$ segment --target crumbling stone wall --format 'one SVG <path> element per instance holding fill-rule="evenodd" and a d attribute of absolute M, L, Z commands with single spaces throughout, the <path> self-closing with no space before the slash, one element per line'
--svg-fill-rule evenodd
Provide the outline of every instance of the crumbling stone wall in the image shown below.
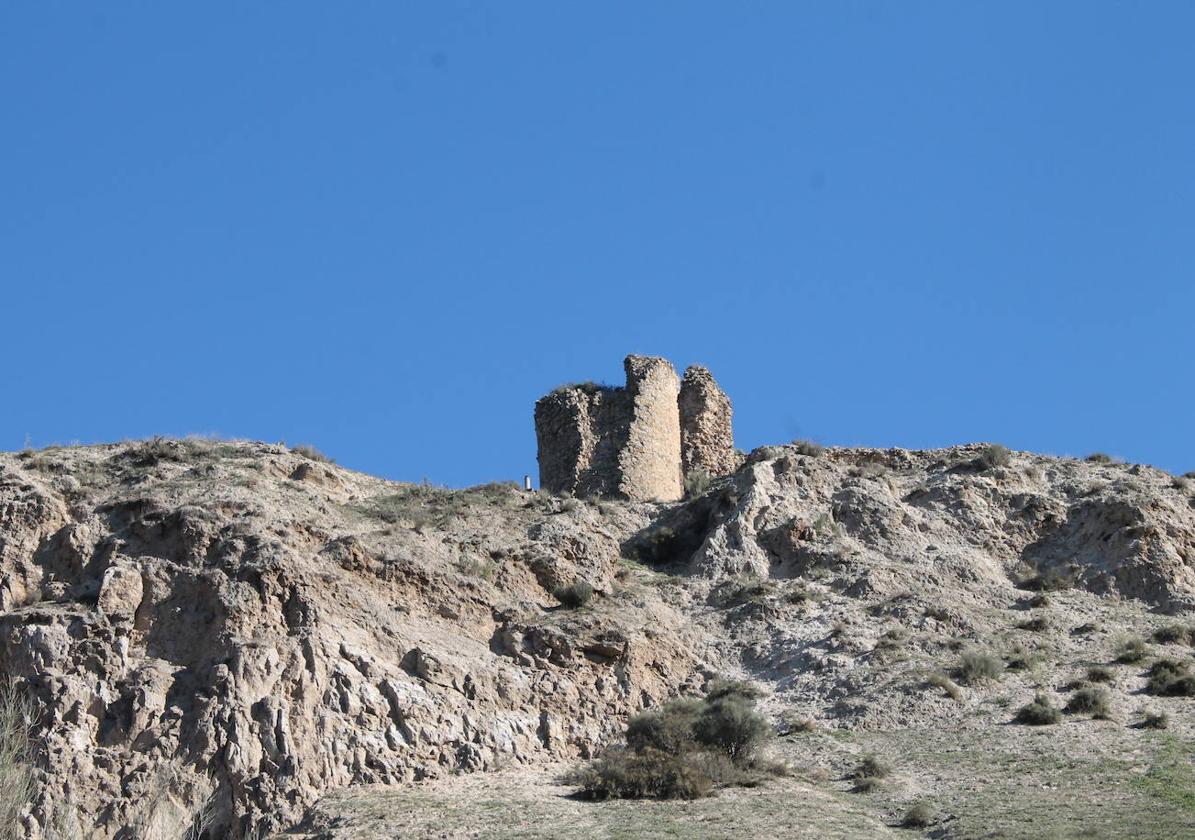
<path fill-rule="evenodd" d="M 732 406 L 728 397 L 716 382 L 708 369 L 695 364 L 686 370 L 681 386 L 678 404 L 680 417 L 682 466 L 683 474 L 688 475 L 693 469 L 703 469 L 711 476 L 723 475 L 734 471 L 739 465 L 740 458 L 734 447 L 732 424 Z"/>
<path fill-rule="evenodd" d="M 551 492 L 623 497 L 628 499 L 673 501 L 683 497 L 682 463 L 702 466 L 715 476 L 730 472 L 737 466 L 730 427 L 730 403 L 705 368 L 691 368 L 685 380 L 692 379 L 687 397 L 682 392 L 676 371 L 667 360 L 657 357 L 630 355 L 624 361 L 626 386 L 565 385 L 536 402 L 535 415 L 541 488 Z M 692 425 L 691 443 L 682 444 L 682 423 Z"/>

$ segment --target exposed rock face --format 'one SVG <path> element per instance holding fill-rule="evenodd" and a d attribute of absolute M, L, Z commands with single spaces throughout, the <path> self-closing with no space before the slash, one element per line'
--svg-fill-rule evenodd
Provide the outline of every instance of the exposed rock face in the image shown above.
<path fill-rule="evenodd" d="M 724 391 L 720 388 L 707 368 L 695 365 L 685 371 L 678 402 L 680 415 L 682 471 L 685 476 L 698 468 L 713 476 L 727 475 L 737 469 L 740 460 L 734 447 L 731 403 Z"/>
<path fill-rule="evenodd" d="M 631 355 L 625 358 L 626 387 L 574 386 L 559 389 L 538 400 L 535 411 L 541 487 L 552 492 L 621 497 L 626 499 L 673 501 L 682 497 L 680 458 L 680 423 L 677 408 L 678 378 L 670 363 L 661 358 Z"/>
<path fill-rule="evenodd" d="M 555 612 L 551 588 L 585 579 L 612 604 L 621 537 L 647 522 L 633 506 L 621 506 L 613 522 L 588 505 L 562 511 L 559 500 L 502 485 L 458 492 L 394 484 L 308 461 L 276 445 L 169 442 L 55 450 L 29 458 L 0 454 L 0 582 L 7 599 L 0 614 L 0 671 L 36 702 L 40 793 L 26 830 L 32 838 L 55 805 L 76 810 L 89 838 L 143 837 L 147 819 L 187 828 L 193 815 L 207 809 L 215 821 L 206 838 L 254 837 L 295 822 L 319 793 L 345 784 L 401 782 L 551 757 L 591 755 L 627 713 L 668 697 L 689 680 L 702 681 L 703 646 L 684 632 L 659 639 L 651 628 L 681 624 L 672 609 L 658 602 L 647 611 Z M 177 811 L 173 817 L 142 812 L 150 806 Z"/>
<path fill-rule="evenodd" d="M 392 483 L 304 459 L 282 447 L 251 443 L 152 442 L 0 455 L 0 670 L 37 705 L 38 796 L 24 830 L 35 839 L 54 804 L 72 803 L 86 834 L 105 840 L 133 836 L 160 789 L 184 820 L 206 808 L 215 818 L 207 837 L 242 838 L 293 825 L 320 794 L 347 785 L 409 782 L 453 773 L 590 755 L 618 731 L 628 714 L 701 689 L 717 673 L 753 678 L 773 690 L 768 700 L 832 726 L 978 725 L 974 708 L 925 692 L 925 673 L 947 666 L 958 643 L 1011 645 L 1012 622 L 1024 616 L 1017 580 L 1031 572 L 1066 571 L 1075 588 L 1051 594 L 1052 646 L 1076 662 L 1104 661 L 1125 615 L 1156 622 L 1144 605 L 1171 612 L 1195 607 L 1195 506 L 1189 486 L 1158 470 L 1013 453 L 1001 466 L 984 465 L 982 446 L 931 451 L 829 450 L 817 457 L 790 447 L 765 447 L 703 495 L 680 505 L 570 502 L 501 485 L 454 491 Z M 645 398 L 647 412 L 678 396 L 669 369 L 649 360 L 627 364 L 634 378 L 618 399 Z M 549 591 L 581 579 L 599 593 L 585 609 L 560 610 Z M 661 473 L 660 462 L 613 461 L 644 485 Z M 898 661 L 883 658 L 878 641 L 895 628 L 909 636 Z M 675 436 L 679 474 L 679 427 L 660 419 L 661 437 Z M 651 436 L 629 442 L 617 448 L 641 455 Z M 1079 625 L 1107 628 L 1100 646 Z M 1126 694 L 1145 679 L 1125 673 Z M 992 692 L 1022 691 L 1009 681 Z M 1073 677 L 1060 668 L 1050 684 Z"/>

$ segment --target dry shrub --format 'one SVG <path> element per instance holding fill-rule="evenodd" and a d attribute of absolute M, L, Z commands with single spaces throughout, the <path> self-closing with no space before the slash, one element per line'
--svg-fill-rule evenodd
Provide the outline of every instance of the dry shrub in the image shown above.
<path fill-rule="evenodd" d="M 1109 691 L 1102 686 L 1084 686 L 1074 692 L 1064 709 L 1067 713 L 1088 713 L 1099 719 L 1107 719 L 1110 713 L 1109 704 Z"/>
<path fill-rule="evenodd" d="M 761 760 L 758 750 L 772 734 L 771 726 L 753 709 L 760 692 L 748 684 L 731 682 L 715 683 L 703 700 L 678 700 L 630 719 L 626 733 L 626 745 L 608 748 L 599 758 L 565 776 L 565 781 L 578 786 L 582 796 L 594 799 L 625 798 L 699 798 L 719 787 L 756 784 L 765 774 L 775 775 L 781 768 Z"/>
<path fill-rule="evenodd" d="M 1029 725 L 1048 725 L 1060 723 L 1061 718 L 1061 712 L 1053 706 L 1047 696 L 1039 692 L 1031 703 L 1025 705 L 1018 711 L 1015 717 L 1016 722 Z"/>
<path fill-rule="evenodd" d="M 1151 694 L 1163 696 L 1175 696 L 1190 697 L 1195 696 L 1195 674 L 1191 673 L 1189 664 L 1180 660 L 1170 659 L 1159 659 L 1152 664 L 1147 672 L 1148 681 L 1146 687 L 1146 691 Z"/>
<path fill-rule="evenodd" d="M 592 599 L 594 592 L 592 585 L 586 582 L 582 581 L 556 589 L 552 595 L 567 609 L 576 609 L 584 606 Z"/>
<path fill-rule="evenodd" d="M 19 825 L 21 816 L 33 796 L 34 784 L 31 765 L 31 747 L 29 733 L 32 717 L 32 707 L 27 698 L 10 685 L 0 686 L 0 826 L 6 827 Z"/>
<path fill-rule="evenodd" d="M 971 650 L 963 653 L 955 672 L 955 677 L 965 684 L 971 685 L 988 680 L 995 680 L 1004 672 L 1004 663 L 1000 658 L 989 652 L 976 650 Z"/>

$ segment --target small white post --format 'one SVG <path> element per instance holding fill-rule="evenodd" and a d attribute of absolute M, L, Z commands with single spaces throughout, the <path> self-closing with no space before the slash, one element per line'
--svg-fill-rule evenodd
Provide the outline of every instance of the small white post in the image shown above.
<path fill-rule="evenodd" d="M 531 492 L 532 488 L 531 478 L 529 474 L 524 474 L 524 491 Z"/>

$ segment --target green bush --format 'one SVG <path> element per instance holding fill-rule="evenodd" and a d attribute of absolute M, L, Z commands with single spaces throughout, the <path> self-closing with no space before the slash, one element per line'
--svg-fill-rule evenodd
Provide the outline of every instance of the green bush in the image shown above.
<path fill-rule="evenodd" d="M 686 497 L 693 498 L 703 495 L 709 489 L 712 479 L 710 473 L 704 467 L 696 467 L 688 472 L 684 478 L 684 486 Z"/>
<path fill-rule="evenodd" d="M 1061 719 L 1061 712 L 1051 704 L 1047 696 L 1039 692 L 1032 702 L 1019 709 L 1015 717 L 1016 722 L 1028 725 L 1046 725 L 1057 724 Z"/>
<path fill-rule="evenodd" d="M 880 779 L 885 778 L 891 774 L 892 770 L 891 766 L 882 759 L 872 753 L 864 757 L 864 758 L 851 774 L 852 778 L 859 779 L 867 778 Z"/>
<path fill-rule="evenodd" d="M 686 753 L 678 756 L 652 749 L 637 751 L 621 748 L 615 748 L 606 751 L 601 757 L 565 777 L 566 782 L 578 786 L 582 797 L 599 800 L 622 798 L 695 799 L 710 795 L 715 785 L 708 768 L 694 758 L 694 754 Z"/>
<path fill-rule="evenodd" d="M 976 459 L 976 465 L 983 469 L 991 469 L 1008 466 L 1011 461 L 1011 453 L 1008 448 L 998 444 L 994 444 L 986 447 Z"/>
<path fill-rule="evenodd" d="M 1139 725 L 1140 728 L 1153 729 L 1167 729 L 1169 726 L 1169 716 L 1164 712 L 1143 711 L 1142 715 L 1142 719 Z"/>
<path fill-rule="evenodd" d="M 1137 637 L 1129 637 L 1122 640 L 1117 647 L 1116 661 L 1125 664 L 1140 662 L 1149 654 L 1149 649 L 1144 639 Z"/>
<path fill-rule="evenodd" d="M 652 749 L 671 754 L 677 754 L 693 749 L 696 742 L 692 730 L 705 704 L 698 700 L 677 700 L 657 710 L 644 712 L 631 718 L 628 724 L 625 738 L 628 746 L 636 752 Z"/>
<path fill-rule="evenodd" d="M 633 717 L 628 723 L 624 745 L 606 749 L 599 758 L 567 775 L 564 780 L 579 787 L 581 796 L 597 799 L 618 798 L 695 798 L 709 794 L 715 788 L 734 784 L 747 785 L 759 781 L 762 771 L 778 772 L 780 767 L 765 767 L 757 752 L 773 731 L 753 705 L 761 693 L 749 683 L 715 682 L 703 700 L 679 700 Z"/>
<path fill-rule="evenodd" d="M 291 452 L 313 461 L 325 463 L 334 463 L 334 460 L 329 457 L 313 446 L 304 444 L 289 447 Z"/>
<path fill-rule="evenodd" d="M 1109 717 L 1109 694 L 1106 688 L 1099 686 L 1085 686 L 1076 690 L 1064 708 L 1067 713 L 1087 713 L 1096 718 L 1105 719 Z"/>
<path fill-rule="evenodd" d="M 1104 666 L 1092 666 L 1087 669 L 1086 676 L 1087 680 L 1093 683 L 1110 683 L 1114 681 L 1114 674 L 1112 670 Z"/>
<path fill-rule="evenodd" d="M 1147 672 L 1148 681 L 1146 687 L 1146 691 L 1151 694 L 1163 696 L 1181 696 L 1188 697 L 1195 696 L 1195 676 L 1191 673 L 1189 664 L 1175 659 L 1159 659 L 1153 663 Z"/>
<path fill-rule="evenodd" d="M 902 827 L 911 828 L 926 828 L 934 822 L 934 813 L 931 807 L 927 803 L 919 802 L 911 806 L 905 815 L 901 823 Z"/>
<path fill-rule="evenodd" d="M 575 609 L 582 607 L 590 601 L 594 593 L 593 587 L 589 583 L 582 581 L 556 589 L 553 594 L 564 608 Z"/>
<path fill-rule="evenodd" d="M 1160 644 L 1181 644 L 1191 646 L 1195 640 L 1195 627 L 1184 625 L 1168 625 L 1156 630 L 1153 635 L 1154 641 Z"/>
<path fill-rule="evenodd" d="M 772 730 L 766 721 L 753 709 L 752 702 L 739 695 L 727 695 L 705 703 L 705 707 L 694 723 L 692 729 L 695 740 L 699 743 L 718 750 L 726 755 L 737 765 L 749 764 L 760 746 L 770 737 Z"/>
<path fill-rule="evenodd" d="M 964 652 L 961 656 L 954 676 L 965 684 L 971 685 L 988 680 L 998 679 L 1004 670 L 1004 664 L 1000 658 L 988 652 L 973 650 Z"/>

